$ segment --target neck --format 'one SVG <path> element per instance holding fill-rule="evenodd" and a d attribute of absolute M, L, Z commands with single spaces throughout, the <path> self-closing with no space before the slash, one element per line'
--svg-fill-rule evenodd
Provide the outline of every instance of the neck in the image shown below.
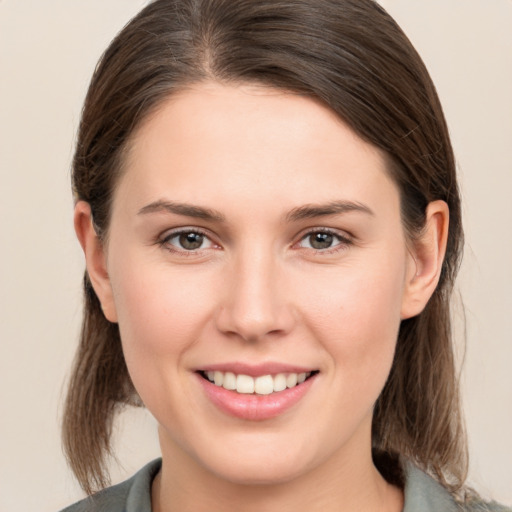
<path fill-rule="evenodd" d="M 163 450 L 163 460 L 162 469 L 153 483 L 152 496 L 152 508 L 154 512 L 219 512 L 227 510 L 237 510 L 241 512 L 295 512 L 300 509 L 310 512 L 378 512 L 400 512 L 403 506 L 403 494 L 401 490 L 387 483 L 372 463 L 371 451 L 363 457 L 358 453 L 356 458 L 348 455 L 342 462 L 334 456 L 309 472 L 283 482 L 268 484 L 248 484 L 229 481 L 224 479 L 200 465 L 187 454 L 179 450 L 167 453 Z"/>

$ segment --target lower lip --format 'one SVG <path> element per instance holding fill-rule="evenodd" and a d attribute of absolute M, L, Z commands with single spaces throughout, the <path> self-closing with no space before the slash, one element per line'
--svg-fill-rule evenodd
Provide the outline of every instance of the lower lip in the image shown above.
<path fill-rule="evenodd" d="M 315 374 L 302 383 L 291 388 L 278 392 L 272 393 L 268 395 L 246 394 L 238 393 L 216 385 L 198 374 L 198 377 L 208 398 L 223 412 L 241 419 L 253 421 L 260 421 L 270 419 L 278 416 L 283 413 L 301 400 L 311 387 L 312 383 L 316 378 Z"/>

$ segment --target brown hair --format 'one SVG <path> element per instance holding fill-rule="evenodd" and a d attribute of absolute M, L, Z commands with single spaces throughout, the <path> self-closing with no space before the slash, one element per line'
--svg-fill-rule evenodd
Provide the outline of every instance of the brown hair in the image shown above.
<path fill-rule="evenodd" d="M 461 488 L 466 476 L 466 453 L 450 327 L 450 297 L 460 257 L 463 236 L 454 158 L 443 113 L 433 84 L 417 52 L 391 17 L 374 0 L 156 0 L 139 13 L 117 36 L 106 51 L 95 72 L 84 105 L 73 164 L 73 186 L 75 199 L 89 202 L 100 239 L 108 233 L 111 200 L 129 140 L 138 126 L 174 92 L 192 83 L 209 80 L 225 83 L 259 83 L 309 96 L 324 103 L 365 140 L 386 152 L 389 171 L 400 189 L 403 223 L 410 237 L 417 235 L 424 225 L 426 205 L 438 198 L 449 203 L 450 223 L 447 251 L 438 287 L 421 315 L 402 322 L 392 371 L 374 410 L 373 434 L 374 461 L 388 481 L 400 482 L 399 455 L 413 460 L 453 491 Z M 86 273 L 84 280 L 85 308 L 81 337 L 70 382 L 63 423 L 64 446 L 69 462 L 82 487 L 89 493 L 108 484 L 106 463 L 115 412 L 124 405 L 138 403 L 123 357 L 118 326 L 107 321 Z"/>

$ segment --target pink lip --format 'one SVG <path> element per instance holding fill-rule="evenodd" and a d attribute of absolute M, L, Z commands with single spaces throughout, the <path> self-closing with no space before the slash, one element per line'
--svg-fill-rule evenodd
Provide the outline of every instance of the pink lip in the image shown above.
<path fill-rule="evenodd" d="M 317 374 L 313 375 L 304 382 L 291 388 L 278 392 L 267 395 L 247 394 L 240 394 L 235 391 L 227 390 L 222 387 L 217 386 L 197 373 L 197 377 L 206 395 L 211 401 L 216 406 L 222 411 L 227 414 L 241 419 L 253 421 L 261 421 L 273 418 L 283 413 L 301 400 L 311 387 L 314 380 L 316 380 Z M 286 371 L 273 372 L 267 371 L 263 373 L 259 372 L 255 375 L 261 375 L 279 373 L 286 373 Z"/>

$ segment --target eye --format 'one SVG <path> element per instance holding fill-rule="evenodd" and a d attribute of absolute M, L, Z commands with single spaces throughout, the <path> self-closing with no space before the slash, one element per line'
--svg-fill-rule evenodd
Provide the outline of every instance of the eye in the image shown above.
<path fill-rule="evenodd" d="M 318 230 L 307 233 L 299 242 L 298 246 L 302 248 L 311 249 L 318 251 L 325 251 L 330 249 L 334 249 L 341 245 L 345 246 L 351 243 L 348 238 L 327 230 Z"/>
<path fill-rule="evenodd" d="M 161 244 L 167 246 L 171 246 L 172 250 L 179 251 L 197 251 L 214 247 L 214 244 L 204 233 L 189 229 L 187 230 L 176 231 L 167 235 L 161 240 Z"/>

